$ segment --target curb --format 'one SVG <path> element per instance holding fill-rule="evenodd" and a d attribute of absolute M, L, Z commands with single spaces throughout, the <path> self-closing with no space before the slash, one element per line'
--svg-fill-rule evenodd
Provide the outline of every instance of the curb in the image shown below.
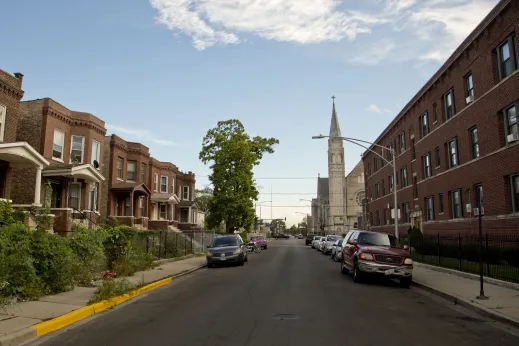
<path fill-rule="evenodd" d="M 485 316 L 495 321 L 498 321 L 508 325 L 516 328 L 519 327 L 519 320 L 513 320 L 503 315 L 496 311 L 480 306 L 474 304 L 470 302 L 458 297 L 454 295 L 449 294 L 413 280 L 413 285 L 424 290 L 441 297 L 474 312 Z"/>
<path fill-rule="evenodd" d="M 144 293 L 155 289 L 170 283 L 176 278 L 182 277 L 207 266 L 205 263 L 204 265 L 182 272 L 151 283 L 129 292 L 120 296 L 113 297 L 109 299 L 80 308 L 50 320 L 38 323 L 32 326 L 4 336 L 0 337 L 0 346 L 13 346 L 21 344 L 34 338 L 42 336 L 51 332 L 56 331 L 98 313 L 121 304 L 138 296 Z"/>
<path fill-rule="evenodd" d="M 479 275 L 463 272 L 453 269 L 436 266 L 423 263 L 419 262 L 414 262 L 415 265 L 439 272 L 446 273 L 454 275 L 472 280 L 479 281 L 480 279 Z M 514 283 L 500 280 L 484 276 L 482 280 L 486 283 L 491 284 L 502 287 L 519 291 L 519 284 Z"/>

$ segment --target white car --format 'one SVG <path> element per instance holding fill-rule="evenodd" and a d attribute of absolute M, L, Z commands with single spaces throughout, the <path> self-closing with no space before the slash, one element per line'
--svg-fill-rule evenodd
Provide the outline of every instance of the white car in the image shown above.
<path fill-rule="evenodd" d="M 323 245 L 326 239 L 325 235 L 324 237 L 323 235 L 318 241 L 317 245 L 317 249 L 318 251 L 322 251 L 323 249 Z"/>
<path fill-rule="evenodd" d="M 326 255 L 332 252 L 332 247 L 336 241 L 340 239 L 342 237 L 335 235 L 327 235 L 322 243 L 322 245 L 321 249 L 323 254 Z"/>
<path fill-rule="evenodd" d="M 343 246 L 342 242 L 344 241 L 344 238 L 341 238 L 336 241 L 335 242 L 332 246 L 331 254 L 331 258 L 335 261 L 340 261 L 342 258 L 342 252 Z"/>
<path fill-rule="evenodd" d="M 314 236 L 314 237 L 312 241 L 312 248 L 317 249 L 318 247 L 318 243 L 321 237 L 322 236 Z"/>

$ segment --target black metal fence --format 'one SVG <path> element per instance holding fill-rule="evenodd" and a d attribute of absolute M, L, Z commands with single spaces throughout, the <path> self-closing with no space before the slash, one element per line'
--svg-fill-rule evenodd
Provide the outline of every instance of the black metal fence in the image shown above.
<path fill-rule="evenodd" d="M 202 236 L 204 233 L 192 233 L 188 234 L 169 231 L 149 231 L 145 232 L 139 232 L 133 240 L 132 244 L 134 248 L 141 249 L 147 253 L 152 254 L 155 258 L 159 259 L 179 257 L 191 254 L 200 253 L 205 251 L 204 240 L 208 242 L 206 245 L 210 243 L 210 239 Z"/>
<path fill-rule="evenodd" d="M 438 234 L 434 236 L 428 235 L 423 236 L 419 235 L 403 236 L 400 239 L 402 244 L 410 245 L 413 259 L 420 262 L 475 274 L 479 274 L 480 252 L 480 245 L 482 245 L 482 258 L 484 275 L 489 277 L 511 282 L 519 283 L 519 234 L 491 234 L 487 233 L 481 238 L 477 235 L 442 236 Z"/>

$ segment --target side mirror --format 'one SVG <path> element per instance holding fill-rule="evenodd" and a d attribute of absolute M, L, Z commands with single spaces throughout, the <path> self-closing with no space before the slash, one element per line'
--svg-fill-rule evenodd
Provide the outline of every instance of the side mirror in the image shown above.
<path fill-rule="evenodd" d="M 355 242 L 352 240 L 348 240 L 348 242 L 347 243 L 351 245 L 355 245 Z"/>
<path fill-rule="evenodd" d="M 408 245 L 404 245 L 403 250 L 408 251 L 409 251 L 409 246 Z"/>
<path fill-rule="evenodd" d="M 209 249 L 212 247 L 209 245 L 205 246 Z"/>

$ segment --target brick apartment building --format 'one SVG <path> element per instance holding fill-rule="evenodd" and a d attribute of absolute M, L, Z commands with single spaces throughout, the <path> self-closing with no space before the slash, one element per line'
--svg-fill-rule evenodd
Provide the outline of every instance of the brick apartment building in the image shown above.
<path fill-rule="evenodd" d="M 43 156 L 26 142 L 22 141 L 17 141 L 17 135 L 19 115 L 19 103 L 24 93 L 21 88 L 22 88 L 23 75 L 15 72 L 14 76 L 0 69 L 0 199 L 12 200 L 16 203 L 20 203 L 13 188 L 13 170 L 20 169 L 29 169 L 35 173 L 31 176 L 26 178 L 26 185 L 23 189 L 33 196 L 27 202 L 30 204 L 40 204 L 41 178 L 41 171 L 50 164 Z"/>
<path fill-rule="evenodd" d="M 103 185 L 103 190 L 107 192 L 102 195 L 101 208 L 101 215 L 118 220 L 122 224 L 143 229 L 175 229 L 190 230 L 196 228 L 195 207 L 194 198 L 195 178 L 193 173 L 181 173 L 176 166 L 169 162 L 161 162 L 151 157 L 147 147 L 139 143 L 128 142 L 116 135 L 105 136 L 102 172 L 107 178 Z M 178 186 L 178 194 L 175 193 L 175 186 Z"/>
<path fill-rule="evenodd" d="M 377 139 L 375 143 L 383 147 L 395 149 L 397 174 L 393 178 L 393 168 L 372 152 L 367 150 L 363 155 L 366 178 L 367 215 L 369 226 L 372 230 L 394 233 L 394 221 L 391 216 L 394 206 L 392 189 L 397 187 L 399 215 L 400 234 L 405 234 L 408 228 L 413 225 L 420 228 L 424 234 L 441 234 L 476 233 L 478 228 L 474 209 L 482 201 L 483 211 L 483 231 L 488 232 L 519 232 L 519 142 L 517 116 L 519 109 L 519 1 L 499 1 L 499 3 L 404 108 Z M 392 158 L 390 152 L 371 145 L 372 150 L 384 156 L 389 162 Z"/>
<path fill-rule="evenodd" d="M 54 230 L 58 232 L 69 232 L 72 225 L 73 219 L 87 219 L 95 223 L 98 215 L 98 201 L 100 193 L 99 184 L 105 179 L 96 167 L 101 159 L 102 144 L 106 130 L 104 122 L 91 114 L 87 113 L 72 111 L 49 98 L 20 102 L 17 135 L 18 140 L 27 142 L 51 164 L 40 171 L 36 169 L 16 169 L 13 180 L 13 190 L 12 195 L 14 204 L 28 205 L 39 200 L 39 204 L 48 203 L 55 217 Z M 52 189 L 49 200 L 45 201 L 45 186 L 49 182 Z M 39 195 L 35 189 L 35 183 L 41 186 Z M 37 176 L 41 176 L 41 185 L 38 181 Z"/>

